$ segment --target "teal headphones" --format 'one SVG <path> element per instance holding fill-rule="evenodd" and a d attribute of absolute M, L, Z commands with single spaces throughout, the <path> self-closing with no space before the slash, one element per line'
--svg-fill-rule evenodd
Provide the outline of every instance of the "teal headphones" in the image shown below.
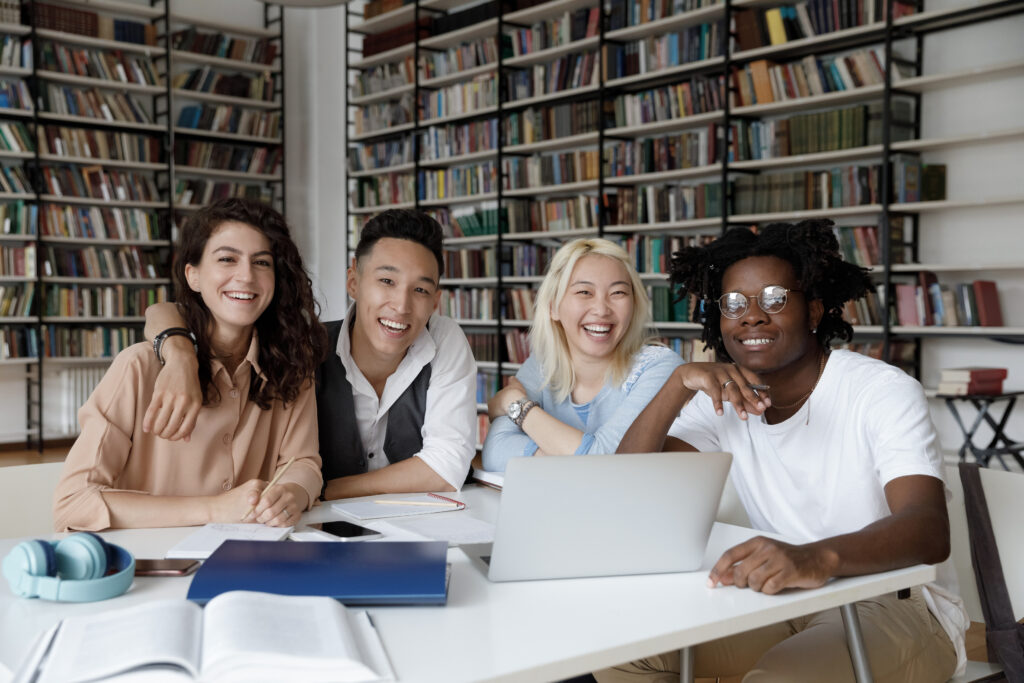
<path fill-rule="evenodd" d="M 71 535 L 57 542 L 30 540 L 19 544 L 3 559 L 2 572 L 9 583 L 13 593 L 19 597 L 36 598 L 65 602 L 85 602 L 102 600 L 115 597 L 127 591 L 133 580 L 135 565 L 134 557 L 122 547 L 108 543 L 94 533 L 83 532 Z"/>

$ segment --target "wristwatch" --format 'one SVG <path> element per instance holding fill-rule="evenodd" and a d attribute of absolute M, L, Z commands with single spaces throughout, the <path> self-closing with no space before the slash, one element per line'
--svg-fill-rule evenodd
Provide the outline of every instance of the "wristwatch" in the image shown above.
<path fill-rule="evenodd" d="M 161 353 L 163 344 L 170 336 L 186 336 L 191 339 L 195 350 L 198 354 L 198 345 L 195 335 L 187 329 L 182 327 L 173 327 L 165 330 L 156 335 L 153 340 L 153 347 L 157 358 L 162 366 L 166 363 Z"/>
<path fill-rule="evenodd" d="M 507 415 L 515 425 L 521 428 L 526 415 L 531 409 L 539 404 L 535 401 L 526 398 L 522 398 L 510 403 L 507 409 Z"/>

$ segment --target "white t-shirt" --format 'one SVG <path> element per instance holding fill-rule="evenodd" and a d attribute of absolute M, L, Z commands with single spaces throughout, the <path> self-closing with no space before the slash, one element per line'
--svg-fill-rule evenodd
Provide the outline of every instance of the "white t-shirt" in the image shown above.
<path fill-rule="evenodd" d="M 890 514 L 883 487 L 895 478 L 912 475 L 943 477 L 942 462 L 921 384 L 897 368 L 854 352 L 833 350 L 815 390 L 798 412 L 782 423 L 771 425 L 753 415 L 745 422 L 727 407 L 724 416 L 716 416 L 709 396 L 699 392 L 678 415 L 668 433 L 702 451 L 725 451 L 733 454 L 731 477 L 754 528 L 806 543 L 858 530 Z M 956 647 L 959 671 L 965 662 L 964 633 L 970 621 L 958 593 L 956 576 L 950 559 L 937 566 L 937 581 L 924 589 L 926 602 Z"/>

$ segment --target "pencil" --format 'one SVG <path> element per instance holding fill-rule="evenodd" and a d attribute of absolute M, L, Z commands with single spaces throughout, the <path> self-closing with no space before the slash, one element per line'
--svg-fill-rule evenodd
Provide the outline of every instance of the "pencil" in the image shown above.
<path fill-rule="evenodd" d="M 280 478 L 295 460 L 294 455 L 277 473 L 268 484 L 264 491 L 265 491 L 275 485 Z M 256 505 L 252 506 L 244 516 L 243 514 L 243 520 L 251 514 L 252 514 L 262 497 L 262 491 Z"/>
<path fill-rule="evenodd" d="M 442 507 L 458 507 L 457 503 L 434 502 L 418 501 L 388 500 L 382 499 L 372 501 L 377 504 L 394 505 L 423 506 Z"/>

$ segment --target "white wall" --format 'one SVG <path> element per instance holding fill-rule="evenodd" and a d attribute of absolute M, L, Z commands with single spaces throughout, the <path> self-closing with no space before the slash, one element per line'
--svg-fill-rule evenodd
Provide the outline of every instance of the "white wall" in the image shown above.
<path fill-rule="evenodd" d="M 343 66 L 345 44 L 343 32 L 345 7 L 323 9 L 288 9 L 285 20 L 287 53 L 285 78 L 288 102 L 286 121 L 287 212 L 322 306 L 322 320 L 342 318 L 346 309 L 345 293 L 347 202 L 345 183 L 345 163 L 346 153 L 343 134 L 346 118 L 343 100 L 345 77 Z"/>
<path fill-rule="evenodd" d="M 920 240 L 920 258 L 923 263 L 1004 264 L 1024 265 L 1021 237 L 1024 226 L 1024 204 L 1015 204 L 924 215 Z M 1024 126 L 1024 68 L 996 80 L 971 79 L 958 86 L 925 94 L 922 103 L 922 136 L 928 138 L 1017 128 Z M 926 162 L 947 164 L 948 194 L 949 199 L 990 199 L 1023 194 L 1024 132 L 1013 139 L 928 153 L 923 156 Z M 945 73 L 981 66 L 1024 60 L 1024 17 L 1019 16 L 927 36 L 924 49 L 926 74 Z M 961 338 L 924 341 L 922 382 L 927 386 L 936 386 L 941 368 L 974 365 L 1003 366 L 1009 368 L 1008 389 L 1024 389 L 1024 345 Z M 1024 327 L 1024 269 L 989 271 L 975 277 L 997 281 L 1006 326 Z M 956 450 L 963 440 L 943 401 L 932 400 L 933 413 L 943 448 Z M 1024 439 L 1024 411 L 1018 407 L 1007 431 L 1018 439 Z M 947 281 L 966 281 L 972 278 L 969 272 L 946 275 Z M 927 7 L 956 7 L 959 2 L 933 0 Z M 992 433 L 984 428 L 974 443 L 985 445 Z"/>

